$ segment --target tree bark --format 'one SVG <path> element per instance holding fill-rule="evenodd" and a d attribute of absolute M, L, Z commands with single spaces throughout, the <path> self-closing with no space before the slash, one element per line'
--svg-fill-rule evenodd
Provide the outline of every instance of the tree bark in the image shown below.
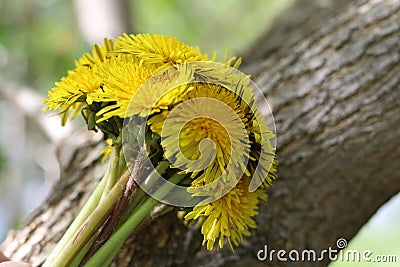
<path fill-rule="evenodd" d="M 183 226 L 174 213 L 167 214 L 128 240 L 115 261 L 115 266 L 265 266 L 255 256 L 266 244 L 270 250 L 313 249 L 320 251 L 329 247 L 336 248 L 336 240 L 341 237 L 350 240 L 379 207 L 400 190 L 400 93 L 400 2 L 396 0 L 373 0 L 356 2 L 322 25 L 320 30 L 296 43 L 245 66 L 267 97 L 273 109 L 278 134 L 279 177 L 270 190 L 268 203 L 262 206 L 257 219 L 258 227 L 246 241 L 233 253 L 226 248 L 216 252 L 209 252 L 202 248 L 199 230 Z M 61 151 L 62 173 L 60 183 L 56 185 L 47 202 L 37 211 L 16 231 L 11 231 L 3 245 L 5 254 L 16 260 L 30 261 L 35 267 L 41 264 L 73 218 L 93 187 L 104 171 L 104 165 L 100 164 L 98 153 L 102 145 L 80 133 L 82 141 L 71 154 L 70 148 Z M 323 266 L 327 264 L 327 258 L 322 262 L 297 262 L 298 266 Z M 276 260 L 268 265 L 284 266 L 290 263 L 280 262 Z"/>
<path fill-rule="evenodd" d="M 257 61 L 262 60 L 279 50 L 285 50 L 311 34 L 318 31 L 327 21 L 337 15 L 352 3 L 357 2 L 354 0 L 318 0 L 314 1 L 304 0 L 297 0 L 294 4 L 290 5 L 274 22 L 272 27 L 267 29 L 243 54 L 243 60 L 245 64 L 247 63 L 251 64 Z"/>

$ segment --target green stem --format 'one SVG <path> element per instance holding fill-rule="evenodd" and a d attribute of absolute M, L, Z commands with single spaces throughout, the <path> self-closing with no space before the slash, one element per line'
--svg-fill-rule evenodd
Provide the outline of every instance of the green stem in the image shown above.
<path fill-rule="evenodd" d="M 144 149 L 141 149 L 137 155 L 137 157 L 134 162 L 132 170 L 130 170 L 131 175 L 129 179 L 126 184 L 124 191 L 119 198 L 117 202 L 114 206 L 109 216 L 109 218 L 104 224 L 100 232 L 97 236 L 96 239 L 82 261 L 81 266 L 85 264 L 106 241 L 111 235 L 113 233 L 129 203 L 129 200 L 134 193 L 136 191 L 137 187 L 135 179 L 142 179 L 141 177 L 146 175 L 143 172 L 143 164 L 147 157 Z"/>
<path fill-rule="evenodd" d="M 72 238 L 77 232 L 86 219 L 88 218 L 91 212 L 95 209 L 99 202 L 101 198 L 107 179 L 107 173 L 101 180 L 87 201 L 84 206 L 63 236 L 44 263 L 42 267 L 50 266 L 49 264 L 54 261 L 56 257 L 60 254 L 60 250 L 62 250 L 65 246 Z"/>
<path fill-rule="evenodd" d="M 108 266 L 112 261 L 127 238 L 130 234 L 136 227 L 154 208 L 159 202 L 158 200 L 152 197 L 147 196 L 147 198 L 134 212 L 128 219 L 107 241 L 96 253 L 85 265 L 85 267 L 89 267 Z M 162 198 L 168 194 L 174 186 L 168 183 L 161 186 L 159 190 L 156 190 L 155 197 Z M 185 176 L 180 174 L 174 174 L 169 180 L 171 183 L 176 184 L 180 182 Z"/>
<path fill-rule="evenodd" d="M 106 186 L 103 193 L 104 198 L 113 187 L 117 181 L 119 176 L 118 176 L 120 160 L 121 144 L 121 136 L 119 136 L 113 143 L 112 151 L 110 157 L 110 162 L 109 173 Z"/>
<path fill-rule="evenodd" d="M 122 148 L 120 150 L 119 160 L 118 173 L 118 177 L 121 176 L 122 173 L 126 170 L 127 166 L 125 159 L 124 152 Z"/>
<path fill-rule="evenodd" d="M 52 261 L 48 261 L 48 266 L 55 267 L 63 267 L 68 265 L 82 248 L 86 245 L 87 241 L 93 236 L 100 226 L 105 219 L 107 215 L 112 209 L 125 187 L 125 185 L 129 178 L 129 171 L 126 171 L 107 195 L 99 204 L 88 217 L 78 230 L 76 234 L 71 238 L 68 241 L 65 245 L 58 253 L 55 259 L 52 259 Z"/>
<path fill-rule="evenodd" d="M 70 263 L 68 267 L 78 267 L 80 264 L 85 255 L 90 248 L 91 245 L 95 239 L 95 236 L 93 236 L 89 242 L 87 242 L 85 246 L 79 252 L 74 258 L 72 262 Z"/>
<path fill-rule="evenodd" d="M 138 187 L 136 191 L 132 196 L 126 209 L 121 217 L 121 218 L 118 225 L 117 226 L 118 229 L 122 223 L 123 224 L 136 208 L 144 199 L 146 195 L 145 191 L 139 187 Z M 145 179 L 146 187 L 151 188 L 158 180 L 157 176 L 152 175 L 150 175 Z M 167 161 L 163 161 L 161 162 L 160 162 L 157 168 L 159 169 L 158 173 L 160 173 L 160 170 L 166 171 L 164 170 L 169 166 L 169 162 Z"/>

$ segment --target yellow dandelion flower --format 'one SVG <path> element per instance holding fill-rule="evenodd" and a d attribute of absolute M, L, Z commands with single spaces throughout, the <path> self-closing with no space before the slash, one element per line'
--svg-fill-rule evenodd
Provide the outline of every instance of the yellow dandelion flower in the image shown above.
<path fill-rule="evenodd" d="M 194 183 L 199 183 L 208 184 L 220 177 L 232 159 L 231 166 L 243 170 L 247 169 L 246 168 L 244 159 L 248 153 L 248 125 L 245 110 L 242 106 L 243 104 L 235 93 L 219 86 L 215 85 L 197 83 L 193 85 L 194 89 L 188 92 L 185 96 L 186 100 L 180 105 L 168 112 L 166 111 L 151 118 L 149 122 L 153 131 L 161 131 L 157 132 L 162 138 L 161 144 L 164 148 L 166 157 L 171 160 L 173 165 L 192 173 L 192 177 L 196 176 L 201 170 L 205 170 L 197 178 Z M 202 142 L 207 139 L 213 142 Z M 204 153 L 200 149 L 203 144 L 203 149 Z M 215 150 L 215 154 L 209 153 Z M 214 160 L 211 158 L 215 156 Z"/>
<path fill-rule="evenodd" d="M 62 125 L 64 125 L 68 116 L 69 109 L 73 111 L 70 120 L 76 117 L 85 105 L 86 97 L 89 94 L 98 89 L 102 86 L 103 82 L 102 78 L 96 75 L 100 64 L 110 58 L 109 52 L 114 50 L 114 45 L 110 39 L 104 39 L 104 45 L 102 46 L 94 44 L 92 54 L 88 53 L 84 54 L 80 59 L 75 62 L 76 68 L 68 72 L 66 77 L 63 77 L 60 82 L 57 82 L 55 87 L 48 93 L 48 99 L 44 99 L 44 104 L 47 105 L 43 110 L 43 112 L 53 110 L 62 114 Z"/>
<path fill-rule="evenodd" d="M 138 114 L 143 117 L 172 108 L 177 103 L 181 102 L 186 93 L 193 89 L 186 81 L 190 80 L 192 75 L 190 72 L 182 71 L 176 71 L 175 68 L 171 71 L 161 72 L 157 73 L 147 80 L 139 89 L 131 100 L 127 112 L 126 116 L 130 116 L 136 114 Z"/>
<path fill-rule="evenodd" d="M 253 217 L 258 214 L 258 205 L 261 200 L 266 200 L 268 195 L 262 190 L 257 190 L 253 192 L 248 192 L 249 178 L 244 176 L 234 188 L 221 198 L 209 204 L 196 206 L 184 217 L 186 222 L 197 220 L 202 224 L 201 231 L 204 237 L 202 245 L 206 244 L 208 250 L 212 250 L 215 244 L 218 243 L 219 248 L 223 248 L 226 239 L 230 247 L 233 251 L 233 245 L 238 246 L 243 240 L 243 236 L 250 236 L 250 229 L 256 227 L 256 223 Z"/>
<path fill-rule="evenodd" d="M 117 57 L 113 58 L 109 61 L 102 64 L 102 70 L 101 75 L 104 80 L 104 86 L 89 95 L 87 99 L 89 104 L 93 102 L 110 102 L 111 104 L 106 106 L 96 114 L 101 117 L 98 122 L 106 120 L 114 116 L 122 118 L 128 117 L 137 114 L 144 117 L 154 112 L 158 112 L 163 109 L 167 109 L 179 100 L 187 88 L 187 85 L 180 86 L 170 91 L 167 90 L 179 82 L 177 82 L 184 73 L 177 73 L 178 76 L 169 77 L 165 75 L 153 75 L 156 68 L 149 66 L 145 66 L 130 54 L 129 56 Z M 143 86 L 142 90 L 137 90 Z"/>
<path fill-rule="evenodd" d="M 65 119 L 68 115 L 69 109 L 73 110 L 72 119 L 79 113 L 86 100 L 86 95 L 91 93 L 101 87 L 103 83 L 103 80 L 95 74 L 97 67 L 95 66 L 90 68 L 83 66 L 78 66 L 75 70 L 69 71 L 67 77 L 63 77 L 60 82 L 57 82 L 52 90 L 48 92 L 48 99 L 44 99 L 44 104 L 47 105 L 43 110 L 43 112 L 53 110 L 63 114 Z"/>
<path fill-rule="evenodd" d="M 107 102 L 114 103 L 107 106 L 100 110 L 96 115 L 102 116 L 98 121 L 102 121 L 114 116 L 124 118 L 126 110 L 133 95 L 137 90 L 152 74 L 152 70 L 141 67 L 135 57 L 114 57 L 101 65 L 101 70 L 98 75 L 104 80 L 104 84 L 102 88 L 91 93 L 87 98 L 88 103 L 90 104 L 94 102 L 101 102 L 105 103 Z"/>
<path fill-rule="evenodd" d="M 120 52 L 129 53 L 134 55 L 147 64 L 154 64 L 158 67 L 169 66 L 186 62 L 201 61 L 207 59 L 207 56 L 201 53 L 198 47 L 192 47 L 182 43 L 177 38 L 155 34 L 153 35 L 147 34 L 125 34 L 116 40 L 116 44 Z"/>

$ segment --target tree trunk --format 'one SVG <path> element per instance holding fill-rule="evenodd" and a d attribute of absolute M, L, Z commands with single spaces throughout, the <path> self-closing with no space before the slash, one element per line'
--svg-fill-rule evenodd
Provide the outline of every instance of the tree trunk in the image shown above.
<path fill-rule="evenodd" d="M 341 237 L 350 240 L 379 207 L 400 190 L 400 89 L 400 2 L 396 0 L 357 1 L 330 20 L 321 22 L 321 29 L 291 46 L 287 47 L 245 66 L 270 101 L 275 117 L 278 137 L 279 177 L 269 192 L 269 202 L 262 207 L 257 217 L 258 227 L 246 241 L 233 253 L 227 249 L 211 253 L 202 248 L 199 230 L 183 226 L 174 213 L 167 214 L 128 240 L 113 266 L 260 266 L 266 264 L 257 260 L 257 252 L 267 244 L 269 249 L 280 249 L 291 250 L 313 249 L 320 251 L 329 247 L 336 248 L 336 240 Z M 73 218 L 93 187 L 104 171 L 104 166 L 99 163 L 99 150 L 102 145 L 87 137 L 70 153 L 66 150 L 59 151 L 62 164 L 61 180 L 55 187 L 47 202 L 22 225 L 19 230 L 10 232 L 3 246 L 5 254 L 16 260 L 30 261 L 35 267 L 41 264 Z M 325 266 L 328 258 L 323 262 L 313 262 L 312 266 Z M 282 266 L 286 264 L 275 259 L 270 265 Z M 308 261 L 297 265 L 311 266 Z"/>
<path fill-rule="evenodd" d="M 352 3 L 357 2 L 354 0 L 318 0 L 314 1 L 306 0 L 297 0 L 294 4 L 290 5 L 274 22 L 274 26 L 267 29 L 265 33 L 261 34 L 257 40 L 244 52 L 243 57 L 244 63 L 253 63 L 257 61 L 263 60 L 279 50 L 284 50 L 288 49 L 293 45 L 313 33 L 318 31 L 322 25 L 326 24 L 327 20 L 338 14 Z"/>

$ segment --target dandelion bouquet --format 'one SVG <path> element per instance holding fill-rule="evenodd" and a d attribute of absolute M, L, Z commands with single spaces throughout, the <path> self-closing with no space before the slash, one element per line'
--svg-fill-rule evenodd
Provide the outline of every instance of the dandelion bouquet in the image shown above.
<path fill-rule="evenodd" d="M 181 43 L 176 38 L 158 35 L 141 34 L 133 35 L 125 34 L 114 40 L 105 39 L 103 45 L 94 45 L 93 51 L 76 61 L 76 67 L 57 83 L 44 101 L 45 105 L 44 111 L 55 111 L 61 115 L 63 124 L 81 113 L 87 124 L 88 130 L 101 131 L 108 146 L 102 151 L 105 162 L 108 158 L 109 168 L 83 208 L 50 255 L 43 266 L 108 266 L 116 255 L 126 239 L 139 225 L 157 217 L 149 215 L 156 210 L 159 215 L 176 207 L 179 217 L 188 225 L 194 224 L 200 227 L 207 249 L 222 248 L 227 243 L 231 249 L 239 245 L 256 225 L 254 217 L 258 212 L 259 203 L 267 199 L 266 190 L 275 178 L 276 166 L 274 126 L 270 110 L 256 85 L 245 75 L 237 70 L 241 60 L 226 55 L 222 62 L 217 63 L 215 53 L 210 57 L 199 49 Z"/>

